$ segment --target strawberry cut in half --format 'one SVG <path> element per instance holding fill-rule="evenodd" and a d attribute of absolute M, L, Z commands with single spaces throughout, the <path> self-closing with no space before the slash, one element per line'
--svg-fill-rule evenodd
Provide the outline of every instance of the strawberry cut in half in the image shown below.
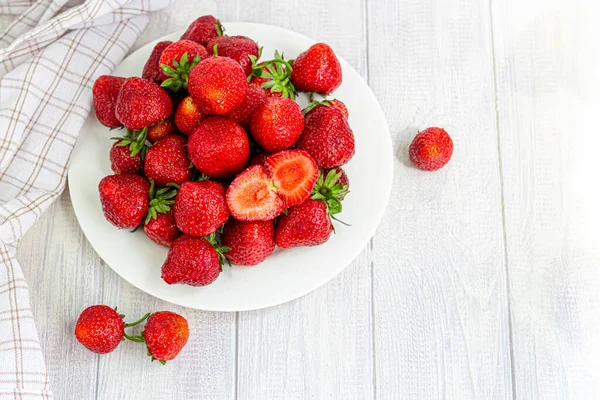
<path fill-rule="evenodd" d="M 299 204 L 306 200 L 310 195 L 319 176 L 319 169 L 315 161 L 311 158 L 309 154 L 301 150 L 284 150 L 266 158 L 265 163 L 265 168 L 267 172 L 271 177 L 278 194 L 285 203 L 286 208 Z"/>
<path fill-rule="evenodd" d="M 231 215 L 235 218 L 242 221 L 266 221 L 274 218 L 284 210 L 284 201 L 277 195 L 271 179 L 262 166 L 255 165 L 250 167 L 238 175 L 232 182 L 228 188 L 226 198 L 228 207 Z"/>

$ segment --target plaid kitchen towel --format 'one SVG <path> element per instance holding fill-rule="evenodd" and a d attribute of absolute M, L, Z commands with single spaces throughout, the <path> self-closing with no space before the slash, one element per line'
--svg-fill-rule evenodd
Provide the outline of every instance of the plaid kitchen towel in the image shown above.
<path fill-rule="evenodd" d="M 100 75 L 110 73 L 128 52 L 147 23 L 146 13 L 167 6 L 169 0 L 89 0 L 84 2 L 63 0 L 0 0 L 0 14 L 14 14 L 14 20 L 0 36 L 0 399 L 51 398 L 48 379 L 28 297 L 27 285 L 21 270 L 14 257 L 16 248 L 22 236 L 65 188 L 68 161 L 80 129 L 90 110 L 92 99 L 91 89 L 94 81 Z"/>

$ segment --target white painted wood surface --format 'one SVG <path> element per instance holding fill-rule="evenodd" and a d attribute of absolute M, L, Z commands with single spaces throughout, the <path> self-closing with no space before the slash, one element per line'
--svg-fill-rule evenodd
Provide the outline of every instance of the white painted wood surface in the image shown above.
<path fill-rule="evenodd" d="M 170 11 L 158 12 L 139 40 L 138 46 L 185 26 L 197 16 L 211 12 L 224 20 L 254 21 L 282 26 L 328 42 L 366 78 L 385 110 L 394 140 L 396 159 L 394 187 L 387 215 L 371 243 L 346 271 L 324 287 L 296 301 L 259 312 L 215 313 L 183 309 L 148 296 L 122 280 L 99 259 L 80 231 L 66 192 L 25 236 L 18 253 L 31 289 L 32 303 L 56 399 L 461 399 L 586 399 L 600 396 L 600 289 L 599 202 L 598 180 L 600 136 L 594 118 L 599 111 L 600 61 L 592 34 L 599 14 L 589 7 L 592 2 L 559 0 L 539 1 L 420 0 L 174 1 Z M 130 344 L 105 357 L 93 356 L 74 341 L 72 328 L 81 309 L 96 302 L 117 305 L 132 318 L 159 308 L 184 313 L 194 334 L 178 360 L 165 367 L 147 362 L 140 347 Z M 405 150 L 418 129 L 437 124 L 452 132 L 456 153 L 447 168 L 432 174 L 409 167 Z"/>

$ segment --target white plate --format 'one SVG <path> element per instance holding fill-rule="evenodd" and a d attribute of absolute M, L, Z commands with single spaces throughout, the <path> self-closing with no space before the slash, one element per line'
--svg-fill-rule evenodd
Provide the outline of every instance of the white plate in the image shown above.
<path fill-rule="evenodd" d="M 161 278 L 161 267 L 169 249 L 155 244 L 146 237 L 142 229 L 134 233 L 116 228 L 104 219 L 97 189 L 98 183 L 104 176 L 112 174 L 108 155 L 112 141 L 108 139 L 116 134 L 96 121 L 92 112 L 84 125 L 72 158 L 68 177 L 70 193 L 75 213 L 86 237 L 103 260 L 124 279 L 145 292 L 172 303 L 192 308 L 219 311 L 238 311 L 256 309 L 277 305 L 297 298 L 323 285 L 343 270 L 361 251 L 373 235 L 384 213 L 391 189 L 393 169 L 392 143 L 385 117 L 374 95 L 359 75 L 345 60 L 341 60 L 343 72 L 343 85 L 333 94 L 347 105 L 350 115 L 350 124 L 356 136 L 356 155 L 344 168 L 349 176 L 351 192 L 343 202 L 343 213 L 338 217 L 353 226 L 347 227 L 336 223 L 336 232 L 326 244 L 316 247 L 304 247 L 285 250 L 278 249 L 262 264 L 252 267 L 224 267 L 224 271 L 214 283 L 205 287 L 192 287 L 166 284 Z M 315 42 L 310 38 L 281 28 L 264 25 L 238 22 L 225 24 L 229 35 L 239 34 L 251 37 L 264 47 L 263 59 L 268 59 L 276 49 L 284 52 L 287 58 L 294 58 Z M 139 49 L 124 60 L 113 73 L 120 76 L 139 76 L 143 67 L 157 40 Z M 168 35 L 159 40 L 177 40 L 182 32 Z"/>

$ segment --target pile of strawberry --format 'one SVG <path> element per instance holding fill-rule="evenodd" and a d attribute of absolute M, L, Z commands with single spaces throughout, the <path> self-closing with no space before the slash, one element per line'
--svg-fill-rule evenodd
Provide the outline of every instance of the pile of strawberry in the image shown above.
<path fill-rule="evenodd" d="M 342 211 L 342 201 L 348 192 L 348 178 L 340 167 L 353 157 L 355 149 L 354 136 L 348 122 L 348 110 L 342 101 L 325 99 L 342 83 L 342 70 L 339 61 L 330 47 L 322 43 L 313 45 L 294 60 L 287 60 L 276 51 L 273 59 L 261 62 L 261 48 L 249 37 L 224 35 L 221 23 L 212 16 L 203 16 L 194 21 L 178 42 L 158 42 L 144 67 L 141 77 L 100 76 L 93 86 L 94 104 L 98 121 L 110 128 L 125 128 L 125 134 L 117 139 L 109 152 L 113 174 L 103 178 L 98 186 L 105 218 L 119 228 L 134 229 L 142 225 L 150 240 L 171 248 L 161 270 L 165 283 L 203 286 L 212 283 L 220 274 L 224 260 L 237 265 L 256 265 L 269 256 L 276 247 L 314 246 L 327 242 L 333 230 L 331 218 Z M 313 102 L 303 111 L 294 99 L 297 92 L 320 94 L 323 100 Z"/>

